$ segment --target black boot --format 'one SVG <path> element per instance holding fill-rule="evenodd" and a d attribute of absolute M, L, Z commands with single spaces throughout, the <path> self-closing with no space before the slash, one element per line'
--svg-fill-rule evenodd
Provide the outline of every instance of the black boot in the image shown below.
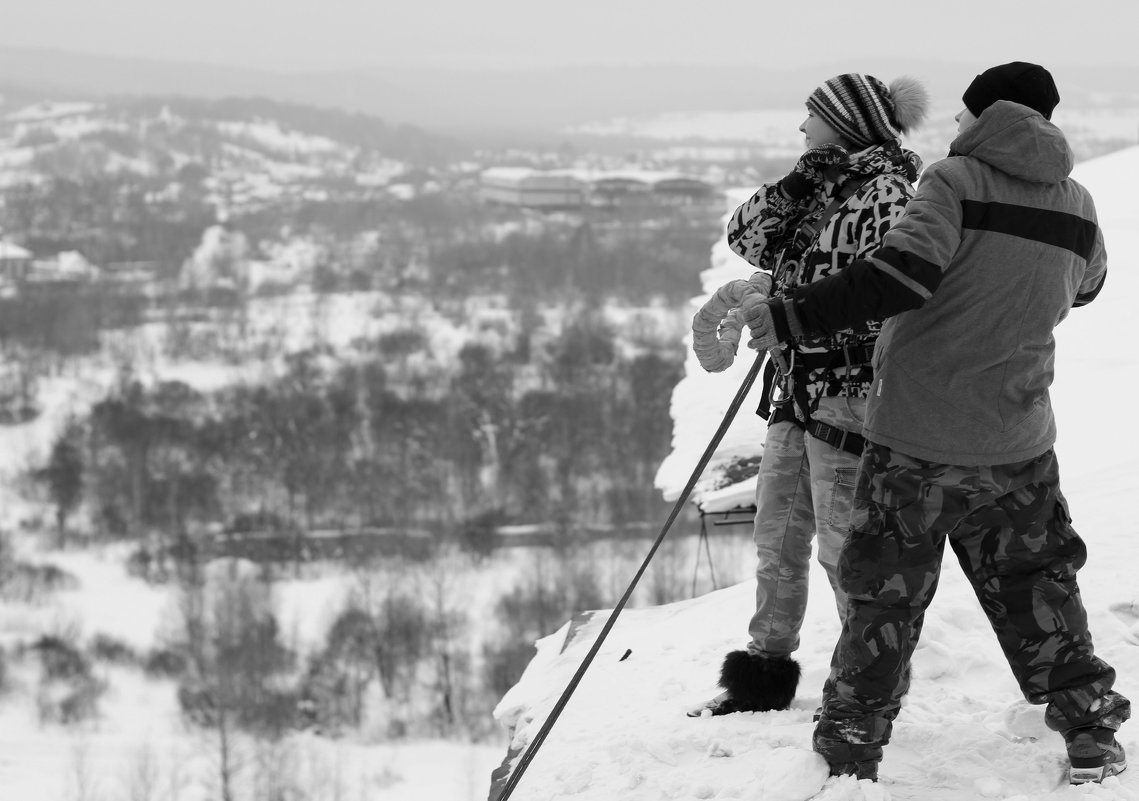
<path fill-rule="evenodd" d="M 733 711 L 763 711 L 788 709 L 794 697 L 801 674 L 800 664 L 788 657 L 782 658 L 765 657 L 753 654 L 745 650 L 731 652 L 726 656 L 721 670 L 720 685 L 731 697 L 734 707 Z"/>
<path fill-rule="evenodd" d="M 1080 784 L 1092 782 L 1099 782 L 1108 777 L 1123 772 L 1127 767 L 1124 749 L 1115 738 L 1115 730 L 1103 727 L 1086 727 L 1071 730 L 1065 733 L 1066 746 L 1070 764 L 1069 779 L 1071 784 Z"/>
<path fill-rule="evenodd" d="M 830 766 L 830 776 L 852 775 L 858 780 L 869 780 L 874 782 L 878 782 L 878 761 L 861 761 L 832 764 Z"/>

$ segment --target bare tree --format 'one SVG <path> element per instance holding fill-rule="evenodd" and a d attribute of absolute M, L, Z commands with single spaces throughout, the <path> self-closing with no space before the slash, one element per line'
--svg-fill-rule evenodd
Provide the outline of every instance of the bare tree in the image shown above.
<path fill-rule="evenodd" d="M 235 561 L 215 564 L 223 567 L 184 587 L 182 606 L 190 669 L 178 692 L 185 716 L 213 733 L 218 787 L 223 801 L 235 801 L 235 782 L 246 766 L 243 731 L 270 740 L 278 740 L 294 723 L 297 701 L 295 693 L 280 688 L 278 679 L 292 666 L 292 653 L 279 642 L 277 623 L 272 610 L 272 587 L 246 570 L 248 563 Z"/>

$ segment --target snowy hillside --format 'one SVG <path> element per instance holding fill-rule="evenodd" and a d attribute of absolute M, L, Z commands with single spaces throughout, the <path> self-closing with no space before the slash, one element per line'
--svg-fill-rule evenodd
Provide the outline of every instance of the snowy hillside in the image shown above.
<path fill-rule="evenodd" d="M 200 189 L 211 204 L 229 213 L 248 211 L 277 200 L 323 200 L 386 185 L 411 167 L 381 120 L 254 101 L 211 104 L 203 101 L 157 99 L 132 103 L 42 102 L 16 109 L 0 117 L 0 188 L 42 180 L 44 176 L 127 175 L 148 179 L 154 183 L 154 198 L 172 199 Z"/>
<path fill-rule="evenodd" d="M 799 695 L 790 711 L 689 719 L 684 710 L 713 696 L 722 655 L 744 644 L 753 601 L 751 581 L 683 603 L 624 613 L 511 798 L 528 801 L 565 798 L 798 800 L 817 797 L 826 801 L 976 799 L 1015 801 L 1088 798 L 1112 801 L 1139 800 L 1139 771 L 1134 769 L 1099 786 L 1068 787 L 1062 738 L 1044 728 L 1043 709 L 1024 703 L 984 616 L 953 558 L 948 559 L 914 659 L 914 681 L 882 763 L 880 785 L 845 777 L 826 783 L 827 765 L 810 750 L 812 720 L 839 626 L 825 578 L 817 565 L 799 659 L 805 669 Z M 1139 587 L 1134 578 L 1139 555 L 1139 524 L 1128 503 L 1135 490 L 1134 454 L 1139 448 L 1139 429 L 1129 423 L 1103 425 L 1117 413 L 1113 400 L 1133 382 L 1134 352 L 1121 333 L 1139 292 L 1139 205 L 1131 185 L 1139 170 L 1139 147 L 1079 165 L 1075 174 L 1096 196 L 1109 254 L 1109 277 L 1095 304 L 1075 311 L 1058 330 L 1057 378 L 1052 390 L 1061 434 L 1056 449 L 1063 465 L 1062 485 L 1090 554 L 1080 580 L 1098 653 L 1117 668 L 1119 691 L 1139 699 Z M 522 750 L 536 733 L 600 630 L 605 616 L 597 616 L 565 645 L 569 626 L 539 642 L 539 652 L 518 685 L 504 697 L 495 714 L 506 727 L 515 727 L 514 748 Z M 739 379 L 689 375 L 685 397 L 674 398 L 674 410 L 699 415 L 697 399 L 706 400 L 701 425 L 714 427 Z M 702 448 L 702 432 L 677 438 L 676 453 L 657 483 L 678 487 Z M 1133 755 L 1139 752 L 1139 727 L 1125 725 L 1118 738 Z"/>

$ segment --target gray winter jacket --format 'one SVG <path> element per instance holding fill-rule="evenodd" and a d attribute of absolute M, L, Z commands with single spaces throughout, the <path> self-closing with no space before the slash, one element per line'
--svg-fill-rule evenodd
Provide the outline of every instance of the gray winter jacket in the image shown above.
<path fill-rule="evenodd" d="M 1035 111 L 1009 101 L 997 101 L 953 142 L 950 157 L 928 167 L 902 219 L 884 236 L 883 247 L 842 274 L 795 292 L 795 309 L 808 332 L 839 330 L 859 319 L 888 317 L 876 347 L 874 377 L 864 434 L 871 440 L 920 459 L 955 465 L 1005 464 L 1034 457 L 1051 448 L 1057 434 L 1049 396 L 1054 364 L 1053 330 L 1071 308 L 1093 300 L 1106 277 L 1106 255 L 1092 197 L 1070 177 L 1073 155 L 1061 131 Z"/>

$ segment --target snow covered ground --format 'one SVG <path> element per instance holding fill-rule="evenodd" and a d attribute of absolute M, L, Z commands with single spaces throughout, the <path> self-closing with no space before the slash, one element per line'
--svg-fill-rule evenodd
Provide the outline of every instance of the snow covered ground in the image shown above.
<path fill-rule="evenodd" d="M 1054 799 L 1139 800 L 1139 769 L 1097 785 L 1067 786 L 1062 739 L 1044 727 L 1042 709 L 1023 702 L 986 620 L 953 558 L 948 559 L 914 659 L 914 681 L 882 763 L 879 785 L 846 777 L 827 781 L 825 763 L 809 749 L 812 722 L 839 625 L 821 568 L 812 577 L 812 594 L 798 658 L 805 670 L 798 697 L 789 711 L 692 719 L 684 711 L 714 695 L 722 655 L 744 644 L 753 601 L 750 581 L 689 601 L 651 609 L 625 611 L 513 795 L 517 801 L 575 798 L 670 799 L 740 799 L 744 801 L 842 801 L 996 799 L 1023 801 Z M 1074 311 L 1057 331 L 1057 377 L 1052 391 L 1060 429 L 1057 452 L 1063 466 L 1062 485 L 1090 555 L 1080 581 L 1098 653 L 1118 670 L 1118 690 L 1139 701 L 1139 521 L 1126 502 L 1136 488 L 1139 431 L 1121 405 L 1135 384 L 1135 355 L 1127 332 L 1139 288 L 1139 205 L 1132 186 L 1139 169 L 1139 147 L 1081 164 L 1074 173 L 1096 196 L 1109 254 L 1109 274 L 1104 291 L 1093 305 Z M 513 746 L 524 748 L 540 727 L 596 637 L 605 617 L 596 618 L 562 651 L 568 627 L 544 639 L 526 674 L 501 702 L 495 715 L 507 726 L 517 726 Z M 697 397 L 708 399 L 697 428 L 714 429 L 737 384 L 723 376 L 689 375 L 673 406 L 689 415 L 698 411 Z M 680 487 L 703 447 L 699 434 L 677 427 L 676 453 L 657 478 L 661 487 Z M 1139 726 L 1128 724 L 1118 738 L 1133 755 L 1139 754 Z M 746 369 L 746 351 L 733 369 Z"/>
<path fill-rule="evenodd" d="M 6 691 L 0 695 L 0 799 L 18 801 L 215 801 L 219 798 L 217 737 L 185 723 L 173 682 L 148 678 L 138 666 L 99 664 L 97 676 L 109 685 L 96 720 L 70 727 L 42 720 L 37 707 L 45 687 L 33 660 L 7 660 Z M 272 745 L 240 739 L 234 749 L 235 800 L 248 801 L 270 797 L 319 801 L 483 801 L 491 772 L 501 759 L 504 745 L 446 740 L 369 741 L 367 737 L 331 739 L 303 731 Z M 79 579 L 78 586 L 60 591 L 51 599 L 0 602 L 0 644 L 7 653 L 45 633 L 74 632 L 82 642 L 97 634 L 109 636 L 144 654 L 178 616 L 171 592 L 126 575 L 123 549 L 52 552 L 49 561 Z M 303 642 L 319 636 L 305 629 L 323 620 L 346 585 L 323 579 L 282 584 L 280 609 L 283 628 Z M 275 786 L 287 792 L 275 797 L 268 788 Z"/>
<path fill-rule="evenodd" d="M 108 636 L 142 654 L 153 648 L 178 615 L 170 590 L 127 575 L 124 548 L 42 551 L 34 538 L 16 536 L 12 542 L 22 562 L 54 565 L 77 579 L 76 584 L 46 597 L 0 599 L 0 645 L 7 658 L 0 660 L 0 801 L 215 801 L 218 750 L 201 731 L 184 723 L 173 682 L 148 678 L 138 666 L 97 665 L 97 677 L 108 682 L 97 721 L 69 726 L 42 721 L 37 702 L 44 687 L 35 658 L 15 658 L 14 653 L 43 634 L 71 635 L 84 644 L 97 635 Z M 272 749 L 249 742 L 239 745 L 239 801 L 264 798 L 269 775 L 296 789 L 286 798 L 309 801 L 462 801 L 485 798 L 490 772 L 500 762 L 506 742 L 477 743 L 447 740 L 326 739 L 305 733 L 290 737 Z M 121 364 L 130 363 L 134 375 L 143 381 L 184 380 L 204 392 L 240 381 L 256 381 L 281 369 L 274 359 L 245 366 L 171 360 L 163 351 L 159 325 L 108 339 L 106 351 L 44 378 L 39 387 L 43 413 L 25 424 L 0 427 L 0 530 L 13 531 L 43 512 L 20 497 L 20 474 L 46 457 L 54 437 L 70 415 L 83 413 L 115 386 Z M 344 354 L 355 340 L 407 324 L 412 312 L 379 292 L 317 297 L 264 298 L 253 303 L 249 335 L 278 357 L 319 343 Z M 311 647 L 325 634 L 353 580 L 348 576 L 281 583 L 278 589 L 279 621 L 299 646 Z M 453 359 L 466 335 L 432 311 L 415 307 L 440 359 Z"/>

